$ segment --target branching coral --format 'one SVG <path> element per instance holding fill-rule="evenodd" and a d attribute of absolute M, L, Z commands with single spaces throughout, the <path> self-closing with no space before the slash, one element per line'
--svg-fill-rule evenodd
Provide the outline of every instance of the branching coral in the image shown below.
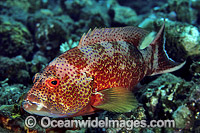
<path fill-rule="evenodd" d="M 61 44 L 60 47 L 60 52 L 63 53 L 70 49 L 75 47 L 79 45 L 77 44 L 80 42 L 76 41 L 73 41 L 71 38 L 69 41 Z"/>

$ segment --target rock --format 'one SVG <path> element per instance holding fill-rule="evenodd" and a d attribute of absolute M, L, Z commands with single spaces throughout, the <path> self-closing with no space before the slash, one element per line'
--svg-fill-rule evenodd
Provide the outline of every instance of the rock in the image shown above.
<path fill-rule="evenodd" d="M 37 73 L 41 71 L 48 63 L 49 60 L 45 57 L 44 58 L 44 54 L 40 51 L 39 51 L 35 53 L 33 57 L 33 60 L 30 62 L 28 62 L 30 70 L 29 71 L 32 78 L 36 73 Z"/>
<path fill-rule="evenodd" d="M 44 17 L 39 13 L 37 13 L 37 15 L 30 17 L 28 21 L 29 21 L 29 27 L 33 34 L 34 34 L 38 49 L 42 52 L 43 52 L 45 57 L 46 57 L 50 60 L 51 60 L 56 57 L 55 56 L 59 54 L 59 47 L 61 44 L 61 43 L 66 41 L 69 35 L 71 29 L 70 27 L 73 22 L 71 18 L 70 20 L 70 17 L 66 15 L 60 16 L 58 16 L 53 19 L 48 17 Z M 56 52 L 58 54 L 55 54 Z M 52 54 L 53 52 L 54 54 Z"/>
<path fill-rule="evenodd" d="M 138 19 L 139 19 L 135 11 L 132 9 L 128 7 L 118 5 L 118 4 L 115 5 L 111 8 L 113 9 L 115 14 L 114 17 L 114 22 L 115 22 L 131 26 L 136 25 L 137 22 L 138 24 Z"/>
<path fill-rule="evenodd" d="M 199 81 L 200 77 L 200 59 L 199 61 L 195 61 L 190 65 L 190 69 L 189 70 L 192 76 L 192 80 L 198 84 L 200 84 L 200 79 Z"/>
<path fill-rule="evenodd" d="M 197 27 L 184 23 L 177 22 L 169 20 L 166 20 L 165 24 L 166 42 L 166 47 L 165 47 L 168 54 L 171 58 L 178 62 L 183 62 L 189 56 L 191 56 L 200 55 L 200 46 L 199 31 Z M 163 20 L 157 20 L 155 23 L 157 28 L 158 28 L 163 24 Z"/>
<path fill-rule="evenodd" d="M 65 12 L 66 11 L 68 14 L 68 16 L 69 14 L 71 18 L 75 21 L 79 20 L 81 15 L 82 15 L 82 9 L 83 7 L 87 7 L 91 5 L 94 5 L 92 4 L 96 2 L 95 1 L 89 0 L 75 0 L 71 1 L 65 0 L 62 2 L 61 1 L 61 6 Z"/>
<path fill-rule="evenodd" d="M 63 7 L 64 12 L 67 12 L 70 17 L 74 20 L 74 29 L 71 33 L 70 38 L 71 38 L 76 41 L 79 41 L 83 33 L 87 32 L 90 28 L 93 29 L 96 27 L 108 27 L 110 24 L 110 18 L 108 14 L 109 4 L 107 4 L 107 1 L 91 1 L 93 0 L 86 1 L 82 1 L 77 0 L 73 1 L 65 1 L 62 7 Z"/>
<path fill-rule="evenodd" d="M 141 2 L 141 0 L 133 0 L 135 1 L 131 0 L 116 0 L 118 1 L 120 5 L 132 8 L 133 9 L 138 13 L 136 14 L 144 14 L 142 15 L 150 13 L 150 14 L 153 13 L 149 11 L 152 11 L 153 8 L 156 8 L 165 4 L 167 2 L 165 1 L 160 1 L 150 0 L 146 0 Z"/>
<path fill-rule="evenodd" d="M 11 57 L 14 57 L 18 55 L 22 55 L 24 58 L 29 59 L 30 59 L 30 56 L 32 53 L 34 45 L 33 43 L 32 36 L 26 27 L 27 26 L 25 26 L 19 22 L 17 22 L 11 18 L 10 18 L 7 16 L 0 16 L 0 37 L 1 35 L 0 42 L 0 51 L 1 51 L 0 55 Z"/>
<path fill-rule="evenodd" d="M 41 119 L 44 117 L 39 116 L 31 115 L 25 112 L 24 111 L 21 107 L 20 101 L 19 103 L 10 105 L 4 105 L 0 106 L 0 124 L 2 128 L 4 129 L 0 128 L 0 132 L 38 132 L 64 132 L 62 131 L 69 132 L 85 132 L 86 128 L 79 128 L 75 127 L 75 126 L 71 128 L 69 127 L 62 127 L 64 128 L 58 127 L 49 127 L 45 128 L 41 126 Z M 35 126 L 31 128 L 27 127 L 25 123 L 27 123 L 27 122 L 26 118 L 31 121 L 28 122 L 33 122 L 31 118 L 35 118 L 36 122 Z M 53 120 L 60 120 L 64 121 L 68 119 L 62 118 L 58 119 L 52 118 L 50 118 L 51 122 Z M 78 118 L 74 118 L 76 119 L 83 120 L 79 118 Z"/>
<path fill-rule="evenodd" d="M 9 80 L 7 79 L 8 80 L 2 81 L 0 83 L 0 105 L 9 105 L 17 103 L 17 101 L 20 97 L 26 88 L 23 84 L 20 84 L 8 85 L 8 83 L 5 83 Z"/>
<path fill-rule="evenodd" d="M 177 110 L 173 113 L 173 119 L 174 119 L 176 124 L 176 128 L 182 129 L 187 128 L 191 128 L 191 125 L 194 123 L 191 123 L 191 118 L 193 114 L 192 113 L 189 109 L 189 108 L 184 105 L 180 106 L 179 106 Z"/>
<path fill-rule="evenodd" d="M 29 1 L 30 0 L 4 0 L 0 1 L 3 2 L 1 3 L 8 7 L 12 8 L 13 7 L 19 8 L 27 12 L 31 6 L 31 5 Z"/>
<path fill-rule="evenodd" d="M 194 123 L 196 119 L 194 118 L 193 114 L 195 114 L 195 111 L 189 106 L 190 102 L 189 100 L 191 96 L 190 95 L 196 87 L 200 87 L 199 85 L 194 83 L 195 82 L 188 82 L 169 73 L 165 73 L 167 74 L 163 74 L 155 80 L 144 86 L 136 93 L 136 96 L 138 96 L 139 102 L 143 104 L 145 109 L 147 112 L 146 113 L 147 119 L 163 119 L 161 120 L 170 119 L 175 119 L 175 121 L 181 121 L 177 127 L 176 126 L 177 130 L 179 128 L 187 130 L 189 129 L 188 127 Z M 191 123 L 182 123 L 186 121 L 186 119 Z M 198 98 L 194 98 L 197 100 L 198 102 Z M 184 108 L 181 106 L 184 105 Z M 185 115 L 187 116 L 182 116 Z"/>
<path fill-rule="evenodd" d="M 191 1 L 185 0 L 168 0 L 169 7 L 169 11 L 174 11 L 176 14 L 177 20 L 183 22 L 185 22 L 193 24 L 196 22 L 197 18 L 197 14 L 198 12 L 191 7 Z"/>
<path fill-rule="evenodd" d="M 25 126 L 25 120 L 28 116 L 25 112 L 21 112 L 20 105 L 21 104 L 13 104 L 11 105 L 4 105 L 0 106 L 0 123 L 4 129 L 4 130 L 3 130 L 0 128 L 1 133 L 2 131 L 6 130 L 5 129 L 9 130 L 9 132 L 40 132 L 45 132 L 45 129 L 40 126 L 38 125 L 40 124 L 35 124 L 37 125 L 33 128 L 29 128 Z"/>
<path fill-rule="evenodd" d="M 28 66 L 26 61 L 22 56 L 18 56 L 13 58 L 4 57 L 0 56 L 0 69 L 1 67 L 0 72 L 0 81 L 5 80 L 7 78 L 9 79 L 8 83 L 10 84 L 19 83 L 26 84 L 26 86 L 29 82 L 27 81 L 30 81 L 30 76 L 28 70 Z"/>
<path fill-rule="evenodd" d="M 189 56 L 194 55 L 200 55 L 200 46 L 199 31 L 197 27 L 191 25 L 184 27 L 183 31 L 178 31 L 182 33 L 181 35 L 180 33 L 180 40 L 179 40 L 182 44 L 182 45 L 187 52 Z"/>
<path fill-rule="evenodd" d="M 196 113 L 200 112 L 200 87 L 199 86 L 195 86 L 195 87 L 192 92 L 189 98 L 190 103 L 192 103 L 193 111 L 195 111 L 195 113 Z M 200 116 L 198 119 L 200 120 Z"/>

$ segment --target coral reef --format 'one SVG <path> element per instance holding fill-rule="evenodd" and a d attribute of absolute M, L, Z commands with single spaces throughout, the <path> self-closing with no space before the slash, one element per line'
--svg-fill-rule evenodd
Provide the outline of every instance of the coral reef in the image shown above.
<path fill-rule="evenodd" d="M 192 115 L 199 111 L 197 100 L 198 102 L 198 94 L 194 96 L 194 90 L 196 94 L 196 88 L 200 88 L 199 84 L 194 83 L 193 81 L 189 82 L 187 82 L 182 79 L 175 76 L 171 74 L 167 73 L 162 75 L 155 80 L 146 85 L 142 89 L 137 92 L 137 97 L 139 94 L 139 101 L 144 104 L 144 107 L 146 111 L 147 109 L 146 115 L 148 119 L 160 119 L 164 120 L 169 119 L 174 119 L 176 123 L 176 128 L 179 129 L 189 130 L 197 119 Z M 197 107 L 191 106 L 190 103 L 191 96 L 194 99 L 196 99 L 195 104 L 196 102 Z M 195 111 L 192 109 L 196 109 Z"/>
<path fill-rule="evenodd" d="M 1 56 L 0 59 L 0 63 L 1 61 L 0 65 L 1 69 L 0 70 L 0 76 L 1 74 L 0 80 L 5 80 L 7 78 L 9 79 L 9 83 L 22 83 L 27 85 L 27 81 L 31 80 L 30 79 L 30 76 L 28 70 L 28 66 L 26 60 L 20 55 L 12 58 L 6 57 Z"/>
<path fill-rule="evenodd" d="M 10 57 L 14 57 L 18 55 L 21 55 L 26 58 L 29 59 L 29 57 L 32 52 L 34 46 L 32 37 L 29 31 L 24 25 L 19 22 L 16 21 L 11 18 L 7 18 L 7 16 L 0 16 L 0 37 L 1 35 L 0 44 L 1 44 L 0 47 L 1 55 Z"/>
<path fill-rule="evenodd" d="M 0 105 L 8 105 L 15 104 L 26 89 L 26 88 L 27 87 L 22 84 L 16 84 L 10 85 L 7 83 L 8 79 L 8 78 L 6 79 L 5 80 L 0 82 L 0 94 L 1 92 L 0 99 Z"/>

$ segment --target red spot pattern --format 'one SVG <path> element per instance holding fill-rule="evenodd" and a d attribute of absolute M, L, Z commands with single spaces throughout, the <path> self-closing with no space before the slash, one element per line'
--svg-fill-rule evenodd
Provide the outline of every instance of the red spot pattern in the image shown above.
<path fill-rule="evenodd" d="M 96 29 L 83 36 L 78 47 L 76 47 L 66 52 L 55 59 L 47 66 L 41 74 L 37 75 L 37 79 L 29 93 L 31 93 L 38 96 L 39 100 L 52 109 L 53 108 L 57 110 L 61 113 L 71 114 L 75 114 L 85 107 L 86 107 L 90 100 L 92 92 L 98 91 L 110 88 L 117 87 L 131 88 L 139 82 L 144 76 L 144 68 L 143 66 L 144 60 L 141 54 L 135 46 L 139 45 L 140 41 L 147 33 L 146 31 L 138 28 L 128 27 L 123 28 L 101 29 Z M 45 83 L 53 77 L 59 79 L 59 86 L 49 86 Z M 50 87 L 54 87 L 50 89 Z"/>

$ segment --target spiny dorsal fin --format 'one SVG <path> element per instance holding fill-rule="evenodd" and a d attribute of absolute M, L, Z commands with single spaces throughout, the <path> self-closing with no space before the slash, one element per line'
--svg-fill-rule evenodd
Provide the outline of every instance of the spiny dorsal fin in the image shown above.
<path fill-rule="evenodd" d="M 130 26 L 126 26 L 128 27 L 110 28 L 99 28 L 101 29 L 95 28 L 93 31 L 89 30 L 87 34 L 83 34 L 83 35 L 79 43 L 79 47 L 86 46 L 92 44 L 94 44 L 99 43 L 103 41 L 112 42 L 121 41 L 125 41 L 129 43 L 134 45 L 134 46 L 138 47 L 143 40 L 144 38 L 149 32 L 143 29 L 136 27 Z"/>

